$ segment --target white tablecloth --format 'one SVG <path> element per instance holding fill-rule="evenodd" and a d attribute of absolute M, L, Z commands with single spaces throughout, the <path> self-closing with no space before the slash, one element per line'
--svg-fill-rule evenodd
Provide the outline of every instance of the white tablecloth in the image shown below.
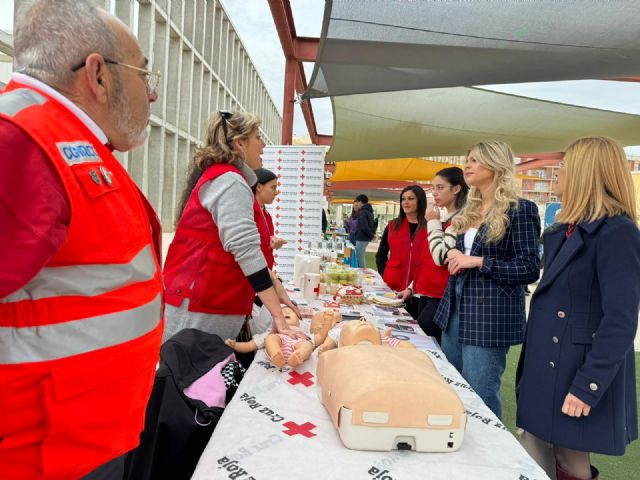
<path fill-rule="evenodd" d="M 317 351 L 301 366 L 294 370 L 287 367 L 280 369 L 273 367 L 262 350 L 258 352 L 233 399 L 227 407 L 202 456 L 192 478 L 198 480 L 225 479 L 253 480 L 288 479 L 302 480 L 337 479 L 390 480 L 435 479 L 540 480 L 548 478 L 542 469 L 533 461 L 503 424 L 496 418 L 429 338 L 417 334 L 417 342 L 427 348 L 420 348 L 430 355 L 439 371 L 458 393 L 467 410 L 467 426 L 462 447 L 455 452 L 437 454 L 406 451 L 375 452 L 350 450 L 343 446 L 337 431 L 319 398 L 319 388 L 316 383 Z M 412 334 L 398 333 L 413 338 Z"/>

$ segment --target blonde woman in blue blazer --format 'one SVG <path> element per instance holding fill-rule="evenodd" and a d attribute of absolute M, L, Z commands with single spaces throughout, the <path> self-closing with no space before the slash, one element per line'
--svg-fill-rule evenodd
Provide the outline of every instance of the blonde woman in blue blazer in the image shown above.
<path fill-rule="evenodd" d="M 448 252 L 447 264 L 451 276 L 433 322 L 443 329 L 441 346 L 448 359 L 461 373 L 470 385 L 496 415 L 501 417 L 500 385 L 509 346 L 522 343 L 525 318 L 524 286 L 538 279 L 540 268 L 539 252 L 540 222 L 537 206 L 530 201 L 518 198 L 517 193 L 513 155 L 509 144 L 496 141 L 477 143 L 468 150 L 463 176 L 470 188 L 466 206 L 452 223 L 458 233 L 456 248 Z"/>
<path fill-rule="evenodd" d="M 597 470 L 591 466 L 589 452 L 622 456 L 627 445 L 638 437 L 634 345 L 640 300 L 640 233 L 637 226 L 633 183 L 624 151 L 618 144 L 608 138 L 582 138 L 568 148 L 559 172 L 556 193 L 562 200 L 562 208 L 557 217 L 558 223 L 544 233 L 545 270 L 543 276 L 532 298 L 528 322 L 517 377 L 518 404 L 517 425 L 525 430 L 522 443 L 551 476 L 563 480 L 598 478 Z"/>

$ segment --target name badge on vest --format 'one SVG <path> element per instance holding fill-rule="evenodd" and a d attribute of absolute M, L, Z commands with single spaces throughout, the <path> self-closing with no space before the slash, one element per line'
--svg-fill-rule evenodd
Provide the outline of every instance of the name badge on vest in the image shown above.
<path fill-rule="evenodd" d="M 70 165 L 93 162 L 100 162 L 101 160 L 94 147 L 90 144 L 86 142 L 82 142 L 65 142 L 55 143 L 65 161 Z"/>

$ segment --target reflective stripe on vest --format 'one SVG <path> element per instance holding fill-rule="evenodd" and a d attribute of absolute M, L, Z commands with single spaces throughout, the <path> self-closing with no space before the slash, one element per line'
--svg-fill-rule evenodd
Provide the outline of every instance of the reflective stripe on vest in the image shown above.
<path fill-rule="evenodd" d="M 0 112 L 12 117 L 16 115 L 24 109 L 34 105 L 43 105 L 47 100 L 47 98 L 32 90 L 22 88 L 24 89 L 17 89 L 0 96 Z"/>
<path fill-rule="evenodd" d="M 129 263 L 121 264 L 97 264 L 44 268 L 24 287 L 4 298 L 0 299 L 0 303 L 6 303 L 27 300 L 35 300 L 63 296 L 96 296 L 134 283 L 147 281 L 153 278 L 157 270 L 151 246 L 147 244 Z"/>
<path fill-rule="evenodd" d="M 140 337 L 154 330 L 160 324 L 162 301 L 160 293 L 150 302 L 132 309 L 63 323 L 31 327 L 0 327 L 0 364 L 16 364 L 54 360 L 118 345 Z"/>

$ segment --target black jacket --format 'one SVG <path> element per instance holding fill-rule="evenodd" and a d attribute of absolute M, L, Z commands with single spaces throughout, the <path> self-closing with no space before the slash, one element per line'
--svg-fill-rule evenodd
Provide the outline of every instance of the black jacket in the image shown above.
<path fill-rule="evenodd" d="M 192 329 L 186 329 L 179 332 L 162 345 L 160 365 L 156 375 L 152 392 L 146 411 L 145 428 L 141 435 L 141 443 L 137 448 L 128 454 L 125 463 L 125 480 L 173 480 L 190 479 L 201 455 L 223 411 L 223 408 L 209 407 L 199 400 L 192 399 L 184 395 L 183 390 L 230 355 L 234 351 L 225 344 L 219 336 Z M 227 403 L 236 390 L 227 389 Z"/>
<path fill-rule="evenodd" d="M 370 204 L 363 204 L 358 214 L 358 222 L 356 234 L 356 241 L 371 241 L 375 235 L 373 209 Z"/>

